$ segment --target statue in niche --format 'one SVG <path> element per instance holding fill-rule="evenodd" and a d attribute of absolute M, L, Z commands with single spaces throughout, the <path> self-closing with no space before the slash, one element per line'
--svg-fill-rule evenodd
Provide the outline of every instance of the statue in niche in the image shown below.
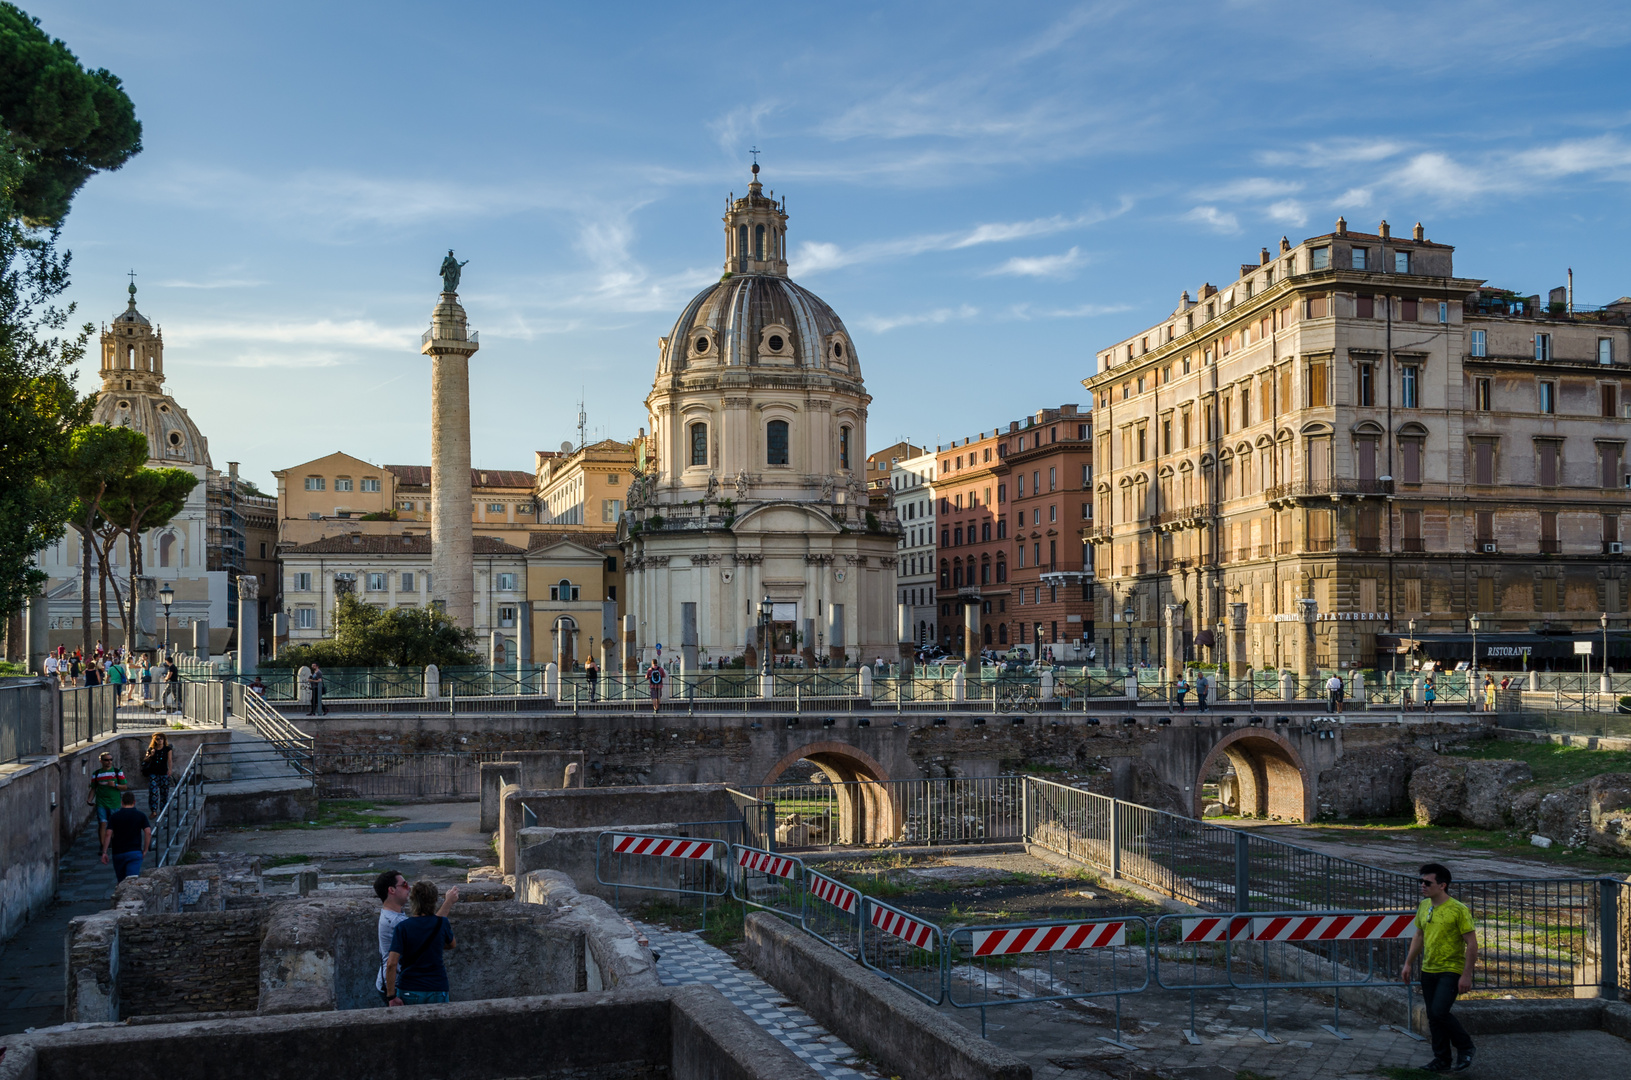
<path fill-rule="evenodd" d="M 749 477 L 745 470 L 739 471 L 734 480 L 735 489 L 739 498 L 746 497 L 749 487 Z"/>
<path fill-rule="evenodd" d="M 453 250 L 449 249 L 448 253 L 441 266 L 440 271 L 443 281 L 443 293 L 457 293 L 462 274 L 462 268 L 468 261 L 460 262 L 455 259 Z"/>
<path fill-rule="evenodd" d="M 715 498 L 719 488 L 719 480 L 716 473 L 710 472 L 707 483 L 706 500 L 712 500 Z"/>
<path fill-rule="evenodd" d="M 832 501 L 835 491 L 835 486 L 833 477 L 829 475 L 823 478 L 820 497 L 822 502 L 828 502 Z"/>

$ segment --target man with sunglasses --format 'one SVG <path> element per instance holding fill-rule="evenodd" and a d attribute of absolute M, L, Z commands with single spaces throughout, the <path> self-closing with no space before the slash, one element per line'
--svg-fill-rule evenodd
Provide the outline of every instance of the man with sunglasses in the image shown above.
<path fill-rule="evenodd" d="M 1475 1050 L 1467 1031 L 1450 1012 L 1458 994 L 1470 991 L 1477 957 L 1477 940 L 1470 909 L 1447 894 L 1451 872 L 1441 864 L 1429 863 L 1420 867 L 1420 886 L 1423 895 L 1415 921 L 1415 930 L 1400 975 L 1402 981 L 1409 983 L 1411 968 L 1418 955 L 1422 957 L 1420 981 L 1435 1057 L 1424 1069 L 1430 1072 L 1463 1071 L 1471 1066 Z M 1451 1047 L 1457 1052 L 1452 1064 Z"/>

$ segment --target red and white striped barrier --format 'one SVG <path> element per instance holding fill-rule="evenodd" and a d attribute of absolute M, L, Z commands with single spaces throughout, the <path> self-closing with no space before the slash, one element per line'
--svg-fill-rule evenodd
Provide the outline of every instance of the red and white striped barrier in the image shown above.
<path fill-rule="evenodd" d="M 1089 949 L 1123 945 L 1125 941 L 1125 923 L 1118 921 L 975 931 L 971 933 L 974 956 L 983 956 Z"/>
<path fill-rule="evenodd" d="M 934 945 L 935 931 L 933 927 L 916 921 L 894 910 L 880 906 L 872 906 L 870 921 L 876 928 L 901 939 L 919 948 L 928 949 Z"/>
<path fill-rule="evenodd" d="M 1214 942 L 1228 940 L 1252 940 L 1253 920 L 1248 917 L 1226 917 L 1185 918 L 1181 924 L 1183 943 Z"/>
<path fill-rule="evenodd" d="M 701 859 L 713 857 L 715 847 L 722 842 L 714 840 L 694 840 L 681 838 L 612 834 L 612 851 L 619 854 L 656 856 L 689 859 Z"/>
<path fill-rule="evenodd" d="M 1259 941 L 1310 941 L 1395 939 L 1414 935 L 1414 913 L 1394 913 L 1260 917 L 1253 919 L 1253 939 Z"/>
<path fill-rule="evenodd" d="M 853 913 L 858 900 L 858 895 L 856 891 L 818 873 L 810 873 L 808 880 L 808 889 L 810 893 L 847 914 Z"/>
<path fill-rule="evenodd" d="M 798 860 L 778 856 L 755 849 L 738 848 L 738 865 L 744 869 L 761 872 L 766 874 L 783 878 L 792 878 L 796 876 L 800 865 Z"/>

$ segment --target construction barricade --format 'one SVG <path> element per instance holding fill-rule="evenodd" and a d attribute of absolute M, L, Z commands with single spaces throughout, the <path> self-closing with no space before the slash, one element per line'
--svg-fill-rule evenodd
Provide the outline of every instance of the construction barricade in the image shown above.
<path fill-rule="evenodd" d="M 861 959 L 861 895 L 859 891 L 815 870 L 806 869 L 802 925 L 806 932 L 854 959 Z"/>
<path fill-rule="evenodd" d="M 802 921 L 805 905 L 805 868 L 802 860 L 742 845 L 732 845 L 730 887 L 732 896 L 745 905 L 759 908 Z"/>
<path fill-rule="evenodd" d="M 1190 1044 L 1201 1044 L 1196 1021 L 1196 999 L 1198 991 L 1226 992 L 1233 989 L 1228 980 L 1227 955 L 1229 942 L 1251 939 L 1252 917 L 1227 915 L 1198 917 L 1183 915 L 1165 915 L 1155 921 L 1151 944 L 1153 979 L 1160 989 L 1188 992 L 1190 1011 L 1189 1026 L 1182 1031 Z"/>
<path fill-rule="evenodd" d="M 596 861 L 596 881 L 614 888 L 614 905 L 620 905 L 621 890 L 632 889 L 683 895 L 700 898 L 704 927 L 706 923 L 708 899 L 726 896 L 731 890 L 730 867 L 727 858 L 729 844 L 726 840 L 604 831 L 598 838 Z"/>
<path fill-rule="evenodd" d="M 863 964 L 931 1005 L 940 1005 L 945 996 L 943 935 L 939 927 L 871 897 L 861 896 L 860 959 Z"/>
<path fill-rule="evenodd" d="M 1143 992 L 1149 984 L 1149 923 L 1139 916 L 1087 920 L 959 928 L 951 932 L 947 956 L 946 997 L 957 1008 L 980 1008 L 984 1037 L 987 1006 L 1111 997 L 1115 997 L 1115 1036 L 1100 1039 L 1127 1048 L 1121 1033 L 1121 996 Z"/>

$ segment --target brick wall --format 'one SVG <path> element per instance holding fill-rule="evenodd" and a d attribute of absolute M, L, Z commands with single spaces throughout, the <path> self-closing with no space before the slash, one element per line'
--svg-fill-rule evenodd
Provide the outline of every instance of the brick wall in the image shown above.
<path fill-rule="evenodd" d="M 221 1011 L 254 1011 L 258 1005 L 260 948 L 263 932 L 263 913 L 254 909 L 203 913 L 146 915 L 119 919 L 119 993 L 121 1017 Z"/>

